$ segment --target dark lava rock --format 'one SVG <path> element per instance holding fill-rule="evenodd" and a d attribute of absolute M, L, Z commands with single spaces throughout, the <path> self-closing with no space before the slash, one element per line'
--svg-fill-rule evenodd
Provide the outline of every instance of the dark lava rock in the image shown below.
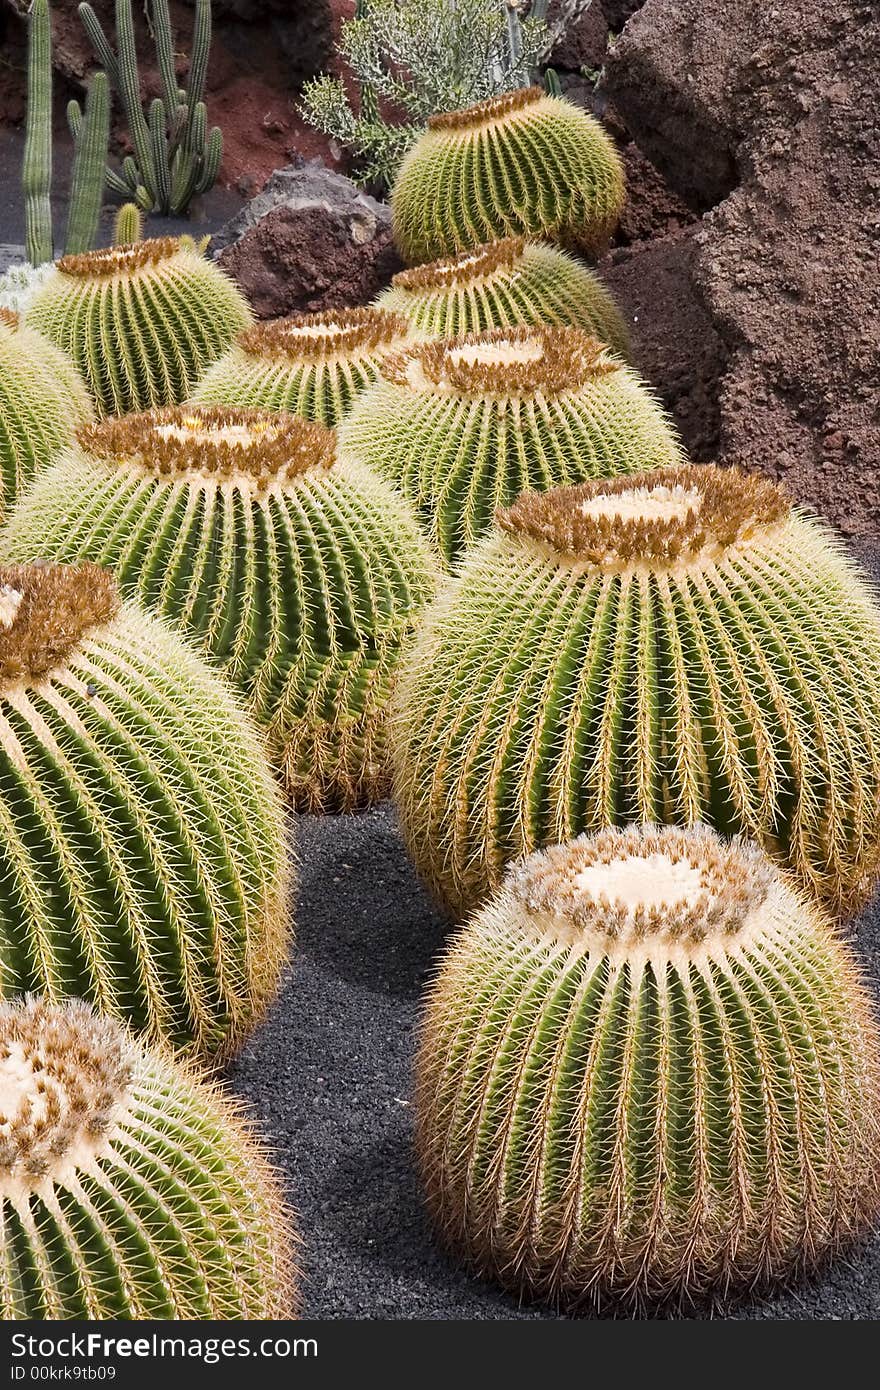
<path fill-rule="evenodd" d="M 263 191 L 213 241 L 220 265 L 233 276 L 261 319 L 300 311 L 314 311 L 364 303 L 372 299 L 402 265 L 392 242 L 390 209 L 359 190 L 351 181 L 316 162 L 302 167 L 290 166 L 275 172 Z"/>

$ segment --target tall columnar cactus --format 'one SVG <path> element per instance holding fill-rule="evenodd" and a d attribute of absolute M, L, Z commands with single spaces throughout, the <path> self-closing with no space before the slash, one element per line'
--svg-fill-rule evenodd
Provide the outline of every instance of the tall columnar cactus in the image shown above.
<path fill-rule="evenodd" d="M 354 308 L 288 317 L 256 325 L 242 333 L 226 354 L 208 371 L 192 397 L 198 402 L 291 412 L 335 427 L 358 395 L 378 378 L 384 356 L 402 347 L 410 335 L 406 318 L 373 308 Z"/>
<path fill-rule="evenodd" d="M 203 373 L 229 346 L 236 335 L 251 323 L 250 311 L 235 285 L 195 247 L 191 239 L 163 238 L 62 258 L 53 273 L 27 306 L 26 320 L 70 356 L 86 380 L 101 413 L 121 415 L 139 409 L 177 403 L 187 398 Z"/>
<path fill-rule="evenodd" d="M 461 110 L 432 117 L 426 132 L 404 158 L 393 189 L 392 203 L 395 238 L 406 262 L 413 264 L 455 254 L 496 238 L 519 235 L 549 239 L 592 254 L 603 249 L 616 225 L 624 200 L 623 166 L 611 140 L 598 121 L 563 98 L 547 95 L 539 88 L 524 88 Z"/>
<path fill-rule="evenodd" d="M 734 470 L 689 466 L 525 496 L 499 517 L 500 525 L 465 561 L 458 579 L 428 612 L 398 685 L 397 786 L 402 823 L 415 860 L 432 885 L 458 910 L 473 904 L 499 882 L 506 864 L 535 849 L 610 824 L 709 822 L 726 834 L 745 833 L 791 870 L 836 912 L 852 913 L 866 900 L 880 864 L 880 607 L 865 580 L 820 523 L 794 511 L 775 484 Z"/>
<path fill-rule="evenodd" d="M 482 335 L 415 345 L 384 362 L 381 381 L 360 398 L 340 428 L 340 454 L 373 467 L 402 491 L 416 509 L 424 528 L 446 562 L 453 562 L 491 526 L 496 508 L 512 502 L 525 488 L 543 489 L 592 477 L 610 477 L 681 461 L 680 446 L 670 422 L 645 385 L 599 342 L 575 329 L 535 327 L 492 330 Z"/>
<path fill-rule="evenodd" d="M 72 443 L 75 427 L 92 419 L 92 406 L 84 384 L 67 357 L 40 335 L 22 326 L 15 313 L 0 308 L 0 520 L 9 511 L 23 487 L 64 446 Z"/>
<path fill-rule="evenodd" d="M 126 246 L 138 243 L 142 240 L 143 232 L 143 214 L 136 204 L 129 202 L 122 205 L 117 211 L 114 223 L 114 246 Z"/>
<path fill-rule="evenodd" d="M 826 918 L 751 845 L 723 841 L 706 828 L 606 831 L 537 853 L 511 871 L 496 895 L 454 940 L 427 1002 L 418 1068 L 418 1145 L 430 1205 L 445 1238 L 479 1269 L 509 1286 L 576 1304 L 681 1299 L 752 1289 L 808 1271 L 880 1220 L 880 1041 L 871 1003 L 852 960 Z"/>
<path fill-rule="evenodd" d="M 120 607 L 112 575 L 91 564 L 81 568 L 45 565 L 0 567 L 0 993 L 5 997 L 32 991 L 55 1001 L 80 996 L 152 1040 L 193 1055 L 225 1055 L 241 1040 L 274 993 L 286 947 L 288 870 L 282 810 L 260 740 L 222 684 L 169 630 L 133 607 Z"/>
<path fill-rule="evenodd" d="M 27 126 L 22 178 L 26 220 L 27 257 L 34 267 L 51 261 L 55 255 L 51 198 L 52 166 L 52 54 L 49 0 L 34 0 L 29 17 Z M 92 78 L 87 91 L 84 115 L 77 101 L 69 102 L 68 118 L 74 141 L 74 154 L 66 247 L 67 254 L 89 251 L 97 234 L 104 188 L 110 117 L 109 84 L 102 70 Z"/>
<path fill-rule="evenodd" d="M 109 186 L 144 210 L 165 216 L 185 214 L 193 197 L 210 189 L 216 180 L 223 151 L 222 133 L 217 126 L 208 131 L 204 95 L 212 33 L 211 0 L 196 0 L 192 50 L 186 89 L 179 89 L 175 65 L 175 42 L 167 0 L 152 0 L 150 19 L 156 48 L 156 61 L 162 85 L 162 96 L 152 99 L 146 116 L 142 105 L 133 15 L 131 0 L 116 0 L 115 19 L 118 53 L 114 52 L 91 4 L 79 4 L 79 13 L 98 59 L 120 96 L 135 153 L 124 160 L 121 175 L 107 169 Z"/>
<path fill-rule="evenodd" d="M 426 545 L 405 503 L 365 466 L 336 461 L 334 435 L 323 426 L 288 414 L 196 406 L 103 423 L 80 432 L 81 447 L 62 456 L 18 510 L 6 539 L 7 551 L 22 558 L 91 559 L 115 569 L 124 591 L 179 625 L 244 696 L 257 720 L 267 729 L 271 748 L 296 806 L 309 810 L 350 809 L 388 792 L 386 730 L 389 689 L 403 643 L 433 590 L 434 572 Z"/>
<path fill-rule="evenodd" d="M 59 1006 L 33 999 L 0 1006 L 0 1313 L 5 1320 L 283 1319 L 296 1311 L 295 1241 L 278 1182 L 240 1107 L 163 1053 L 146 1051 L 116 1024 L 77 1000 Z"/>
<path fill-rule="evenodd" d="M 546 324 L 578 328 L 609 344 L 623 359 L 629 355 L 628 331 L 609 291 L 592 271 L 572 256 L 548 244 L 513 237 L 491 242 L 456 256 L 399 272 L 377 302 L 380 307 L 404 316 L 417 334 L 429 337 L 455 337 L 499 327 Z"/>

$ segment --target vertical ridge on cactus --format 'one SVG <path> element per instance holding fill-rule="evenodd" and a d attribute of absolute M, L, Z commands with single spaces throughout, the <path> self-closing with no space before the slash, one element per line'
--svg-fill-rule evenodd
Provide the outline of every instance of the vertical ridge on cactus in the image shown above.
<path fill-rule="evenodd" d="M 29 303 L 25 320 L 69 355 L 87 383 L 101 413 L 119 415 L 145 408 L 173 404 L 187 398 L 203 373 L 251 321 L 250 311 L 237 288 L 217 267 L 207 262 L 190 241 L 163 238 L 62 258 L 53 273 Z"/>
<path fill-rule="evenodd" d="M 834 911 L 850 915 L 869 897 L 880 863 L 880 607 L 867 581 L 818 522 L 791 509 L 780 488 L 734 469 L 686 466 L 525 496 L 499 517 L 500 525 L 467 558 L 459 574 L 426 615 L 399 679 L 394 747 L 400 820 L 412 855 L 428 882 L 457 912 L 470 907 L 499 883 L 506 864 L 535 849 L 609 824 L 709 822 L 726 834 L 745 833 L 804 881 Z"/>
<path fill-rule="evenodd" d="M 340 456 L 371 466 L 405 494 L 444 561 L 451 564 L 491 526 L 496 508 L 510 503 L 523 490 L 635 472 L 681 461 L 681 448 L 671 423 L 647 387 L 602 344 L 575 329 L 538 326 L 494 330 L 458 339 L 416 343 L 384 361 L 381 381 L 360 397 L 339 430 Z"/>
<path fill-rule="evenodd" d="M 404 258 L 410 265 L 453 255 L 496 238 L 521 235 L 542 238 L 593 254 L 603 250 L 618 220 L 624 199 L 623 167 L 613 143 L 599 122 L 564 98 L 548 95 L 539 88 L 524 88 L 459 111 L 431 117 L 426 131 L 404 157 L 392 191 L 393 233 Z"/>
<path fill-rule="evenodd" d="M 24 327 L 14 312 L 0 308 L 0 520 L 8 513 L 22 489 L 61 448 L 71 443 L 75 426 L 89 422 L 93 414 L 91 403 L 83 382 L 67 357 L 39 334 Z"/>
<path fill-rule="evenodd" d="M 0 1005 L 0 1313 L 4 1319 L 100 1320 L 107 1319 L 282 1319 L 295 1314 L 298 1301 L 295 1240 L 277 1179 L 240 1106 L 164 1053 L 145 1050 L 115 1023 L 76 1000 L 60 1005 L 32 999 Z"/>
<path fill-rule="evenodd" d="M 334 434 L 323 426 L 291 415 L 213 406 L 188 406 L 105 422 L 80 432 L 80 446 L 64 454 L 17 512 L 6 537 L 7 553 L 22 559 L 92 560 L 114 569 L 124 592 L 179 626 L 242 695 L 267 737 L 294 803 L 303 809 L 353 808 L 387 792 L 386 724 L 389 690 L 402 646 L 434 588 L 434 567 L 416 522 L 403 500 L 367 468 L 336 459 Z"/>
<path fill-rule="evenodd" d="M 511 870 L 496 894 L 453 940 L 426 1003 L 417 1071 L 417 1144 L 430 1207 L 444 1238 L 479 1270 L 511 1288 L 577 1306 L 690 1300 L 761 1288 L 809 1271 L 880 1222 L 880 1040 L 870 998 L 848 953 L 825 916 L 753 846 L 708 831 L 646 827 L 605 831 L 539 852 Z"/>
<path fill-rule="evenodd" d="M 206 374 L 192 396 L 196 402 L 291 412 L 330 426 L 337 425 L 359 394 L 377 379 L 385 355 L 400 349 L 410 336 L 408 321 L 401 316 L 370 307 L 301 314 L 255 325 L 241 333 L 231 348 Z"/>
<path fill-rule="evenodd" d="M 221 681 L 164 626 L 133 607 L 120 605 L 112 575 L 94 565 L 0 566 L 0 996 L 36 992 L 55 1002 L 80 996 L 148 1038 L 186 1054 L 224 1057 L 238 1044 L 274 996 L 287 948 L 289 871 L 283 810 L 260 741 Z"/>
<path fill-rule="evenodd" d="M 455 256 L 399 272 L 377 300 L 378 306 L 406 317 L 415 333 L 429 337 L 456 337 L 497 328 L 546 324 L 577 328 L 606 343 L 625 360 L 629 355 L 628 335 L 623 319 L 609 291 L 590 269 L 560 248 L 511 236 L 464 251 Z"/>

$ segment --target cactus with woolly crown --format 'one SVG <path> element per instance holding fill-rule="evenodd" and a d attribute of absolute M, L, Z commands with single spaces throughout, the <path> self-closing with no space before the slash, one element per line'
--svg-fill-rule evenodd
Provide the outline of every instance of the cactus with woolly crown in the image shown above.
<path fill-rule="evenodd" d="M 102 414 L 120 415 L 146 408 L 174 404 L 188 398 L 200 377 L 252 320 L 248 306 L 234 284 L 196 248 L 191 239 L 160 238 L 63 258 L 27 306 L 26 321 L 67 353 L 82 374 Z"/>
<path fill-rule="evenodd" d="M 821 911 L 747 841 L 726 842 L 707 829 L 643 828 L 608 830 L 536 853 L 510 871 L 495 896 L 453 941 L 426 1004 L 417 1074 L 418 1146 L 430 1207 L 446 1240 L 478 1269 L 511 1288 L 577 1305 L 682 1301 L 763 1287 L 810 1271 L 880 1222 L 880 1041 L 870 999 L 850 955 Z"/>
<path fill-rule="evenodd" d="M 75 566 L 0 566 L 0 995 L 38 992 L 54 1002 L 80 996 L 148 1038 L 184 1053 L 224 1056 L 241 1040 L 273 997 L 286 951 L 289 879 L 283 811 L 259 738 L 221 682 L 169 629 L 133 607 L 120 606 L 113 576 L 94 565 Z"/>
<path fill-rule="evenodd" d="M 391 193 L 395 242 L 409 265 L 457 254 L 497 238 L 522 235 L 556 242 L 593 255 L 603 250 L 616 226 L 625 198 L 622 164 L 613 142 L 598 121 L 566 100 L 532 87 L 497 96 L 474 106 L 432 117 L 425 133 L 404 158 Z"/>
<path fill-rule="evenodd" d="M 546 324 L 577 328 L 606 343 L 625 360 L 629 355 L 629 339 L 623 319 L 609 291 L 589 268 L 560 248 L 515 236 L 491 242 L 442 260 L 408 269 L 395 275 L 389 288 L 376 300 L 379 307 L 406 317 L 414 333 L 428 337 L 457 337 L 497 328 Z"/>
<path fill-rule="evenodd" d="M 410 336 L 406 318 L 375 308 L 354 308 L 298 315 L 258 324 L 244 331 L 225 355 L 208 371 L 192 395 L 196 402 L 291 412 L 332 427 L 337 425 L 359 394 L 378 379 L 384 357 L 403 346 Z"/>
<path fill-rule="evenodd" d="M 573 328 L 525 327 L 495 330 L 465 338 L 416 343 L 383 363 L 381 381 L 360 398 L 338 432 L 341 456 L 372 466 L 403 492 L 415 508 L 423 526 L 445 562 L 452 563 L 491 527 L 496 508 L 512 502 L 523 490 L 636 472 L 681 461 L 680 443 L 666 415 L 644 384 L 601 343 Z"/>
<path fill-rule="evenodd" d="M 0 1315 L 7 1320 L 284 1319 L 297 1310 L 295 1240 L 278 1181 L 240 1106 L 162 1052 L 147 1051 L 118 1025 L 76 1000 L 60 1005 L 33 999 L 0 1005 Z"/>
<path fill-rule="evenodd" d="M 304 810 L 349 809 L 387 793 L 386 726 L 389 689 L 402 646 L 434 588 L 434 567 L 417 525 L 402 499 L 366 467 L 337 460 L 332 431 L 294 415 L 210 406 L 193 406 L 103 422 L 79 432 L 80 446 L 62 455 L 18 510 L 5 538 L 8 552 L 21 558 L 90 559 L 115 569 L 124 592 L 180 626 L 241 694 L 269 737 L 270 747 L 295 804 Z"/>
<path fill-rule="evenodd" d="M 795 873 L 836 912 L 853 913 L 867 900 L 880 865 L 880 608 L 868 582 L 819 522 L 792 510 L 782 490 L 765 479 L 711 466 L 682 466 L 628 478 L 526 494 L 498 518 L 501 525 L 468 556 L 459 575 L 426 616 L 399 682 L 396 779 L 402 825 L 416 863 L 437 892 L 458 910 L 471 906 L 499 882 L 506 864 L 535 849 L 611 824 L 708 822 L 726 834 L 744 833 Z"/>
<path fill-rule="evenodd" d="M 0 520 L 8 513 L 20 492 L 63 446 L 71 444 L 75 427 L 90 420 L 93 414 L 90 398 L 81 379 L 67 357 L 40 335 L 24 327 L 14 312 L 0 308 Z"/>

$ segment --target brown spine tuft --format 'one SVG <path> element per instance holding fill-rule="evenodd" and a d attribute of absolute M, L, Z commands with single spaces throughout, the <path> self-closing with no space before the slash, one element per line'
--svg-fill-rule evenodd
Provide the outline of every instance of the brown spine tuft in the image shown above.
<path fill-rule="evenodd" d="M 406 291 L 440 289 L 453 285 L 461 285 L 487 278 L 500 269 L 512 267 L 523 255 L 527 239 L 520 237 L 511 237 L 491 241 L 453 256 L 401 271 L 393 277 L 392 286 Z"/>
<path fill-rule="evenodd" d="M 124 246 L 107 248 L 63 257 L 57 263 L 58 270 L 67 275 L 79 278 L 108 277 L 119 274 L 127 274 L 172 258 L 181 250 L 181 241 L 173 237 L 164 237 Z"/>
<path fill-rule="evenodd" d="M 310 361 L 318 362 L 333 358 L 363 356 L 382 348 L 399 344 L 410 336 L 409 322 L 401 315 L 375 307 L 362 307 L 308 314 L 295 314 L 285 318 L 257 323 L 240 334 L 236 342 L 244 352 L 254 357 L 275 359 L 295 364 Z"/>
<path fill-rule="evenodd" d="M 594 379 L 621 370 L 621 365 L 603 343 L 573 327 L 524 326 L 499 328 L 454 339 L 420 343 L 386 358 L 381 375 L 399 385 L 411 384 L 411 364 L 419 365 L 426 379 L 433 384 L 472 397 L 553 396 L 580 389 Z"/>
<path fill-rule="evenodd" d="M 119 597 L 114 576 L 107 570 L 91 562 L 78 565 L 0 565 L 0 680 L 11 684 L 27 678 L 38 679 L 61 664 L 88 632 L 111 621 L 119 609 Z"/>
<path fill-rule="evenodd" d="M 4 307 L 0 307 L 0 325 L 12 331 L 17 330 L 20 324 L 19 315 L 14 311 Z"/>
<path fill-rule="evenodd" d="M 451 130 L 472 128 L 504 117 L 511 113 L 537 103 L 546 97 L 545 89 L 537 86 L 531 86 L 495 96 L 466 108 L 450 112 L 440 113 L 428 118 L 428 128 L 435 130 Z"/>

